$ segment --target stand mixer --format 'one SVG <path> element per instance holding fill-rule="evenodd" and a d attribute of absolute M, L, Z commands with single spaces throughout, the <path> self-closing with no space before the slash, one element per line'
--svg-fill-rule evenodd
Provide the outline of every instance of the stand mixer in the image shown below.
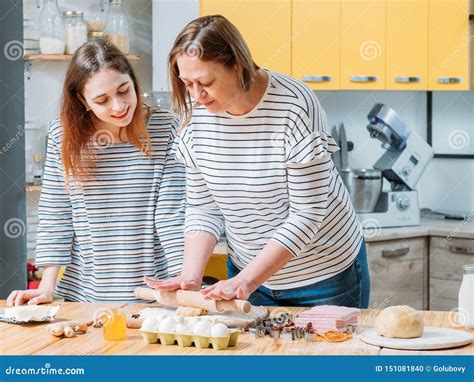
<path fill-rule="evenodd" d="M 391 187 L 390 191 L 381 191 L 373 212 L 359 212 L 358 216 L 364 228 L 385 227 L 415 226 L 420 224 L 420 211 L 417 192 L 415 186 L 434 154 L 433 150 L 418 134 L 409 130 L 398 114 L 394 110 L 383 104 L 376 103 L 368 115 L 370 123 L 367 127 L 371 136 L 382 142 L 382 146 L 386 151 L 376 162 L 373 167 L 381 172 L 383 177 L 390 182 Z"/>

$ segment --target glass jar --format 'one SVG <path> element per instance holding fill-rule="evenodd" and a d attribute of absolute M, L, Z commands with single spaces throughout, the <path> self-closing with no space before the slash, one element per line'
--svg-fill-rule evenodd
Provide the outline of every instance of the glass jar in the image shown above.
<path fill-rule="evenodd" d="M 104 339 L 108 340 L 115 341 L 125 340 L 126 336 L 126 317 L 124 313 L 121 309 L 112 309 L 111 314 L 106 318 L 103 329 L 104 331 Z"/>
<path fill-rule="evenodd" d="M 129 33 L 128 22 L 124 8 L 122 0 L 110 0 L 106 27 L 105 28 L 105 34 L 106 38 L 125 54 L 129 54 Z"/>
<path fill-rule="evenodd" d="M 474 328 L 474 264 L 468 264 L 463 266 L 463 277 L 461 285 L 459 292 L 458 307 L 459 320 L 459 324 L 467 328 Z"/>
<path fill-rule="evenodd" d="M 75 51 L 87 41 L 87 28 L 83 18 L 83 12 L 75 11 L 64 11 L 63 14 L 63 18 L 65 41 L 65 50 L 66 54 L 74 54 Z"/>
<path fill-rule="evenodd" d="M 87 27 L 89 34 L 93 32 L 102 32 L 104 31 L 107 19 L 107 14 L 105 10 L 105 0 L 100 0 L 100 9 L 89 13 L 86 21 Z"/>
<path fill-rule="evenodd" d="M 39 41 L 40 50 L 41 54 L 63 54 L 65 45 L 63 27 L 61 14 L 57 4 L 57 0 L 44 0 L 44 5 L 40 14 Z"/>
<path fill-rule="evenodd" d="M 103 32 L 99 31 L 89 31 L 88 34 L 88 41 L 94 41 L 98 39 L 103 38 L 104 34 Z"/>

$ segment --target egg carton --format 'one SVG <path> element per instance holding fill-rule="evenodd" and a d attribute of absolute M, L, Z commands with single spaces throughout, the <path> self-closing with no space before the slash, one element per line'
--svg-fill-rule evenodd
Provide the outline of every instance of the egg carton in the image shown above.
<path fill-rule="evenodd" d="M 230 329 L 230 335 L 223 337 L 216 337 L 180 334 L 151 332 L 141 331 L 142 336 L 146 344 L 153 344 L 160 343 L 163 345 L 173 345 L 177 344 L 182 347 L 190 347 L 194 345 L 196 348 L 203 349 L 209 348 L 212 345 L 213 350 L 225 350 L 229 347 L 235 347 L 237 343 L 240 331 L 239 329 Z"/>

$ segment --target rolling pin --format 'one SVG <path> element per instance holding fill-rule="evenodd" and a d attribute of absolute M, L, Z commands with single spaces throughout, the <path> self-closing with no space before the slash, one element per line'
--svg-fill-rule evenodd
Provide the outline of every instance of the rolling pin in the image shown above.
<path fill-rule="evenodd" d="M 198 308 L 204 309 L 208 311 L 220 312 L 229 311 L 244 313 L 248 313 L 251 308 L 251 304 L 246 300 L 206 300 L 200 292 L 183 290 L 169 291 L 160 291 L 149 288 L 141 287 L 137 287 L 134 292 L 136 297 L 140 299 L 154 301 L 156 300 L 161 305 L 174 307 L 183 306 Z"/>

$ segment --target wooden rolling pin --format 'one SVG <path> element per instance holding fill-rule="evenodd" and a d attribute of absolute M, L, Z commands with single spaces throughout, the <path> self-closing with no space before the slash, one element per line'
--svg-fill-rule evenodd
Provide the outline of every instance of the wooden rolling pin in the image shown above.
<path fill-rule="evenodd" d="M 149 288 L 141 287 L 135 288 L 135 297 L 145 300 L 156 301 L 160 304 L 166 306 L 174 306 L 172 307 L 184 306 L 204 309 L 208 311 L 219 312 L 230 311 L 244 313 L 248 313 L 251 308 L 251 304 L 246 300 L 206 300 L 200 292 L 183 290 L 171 291 L 160 291 Z"/>

